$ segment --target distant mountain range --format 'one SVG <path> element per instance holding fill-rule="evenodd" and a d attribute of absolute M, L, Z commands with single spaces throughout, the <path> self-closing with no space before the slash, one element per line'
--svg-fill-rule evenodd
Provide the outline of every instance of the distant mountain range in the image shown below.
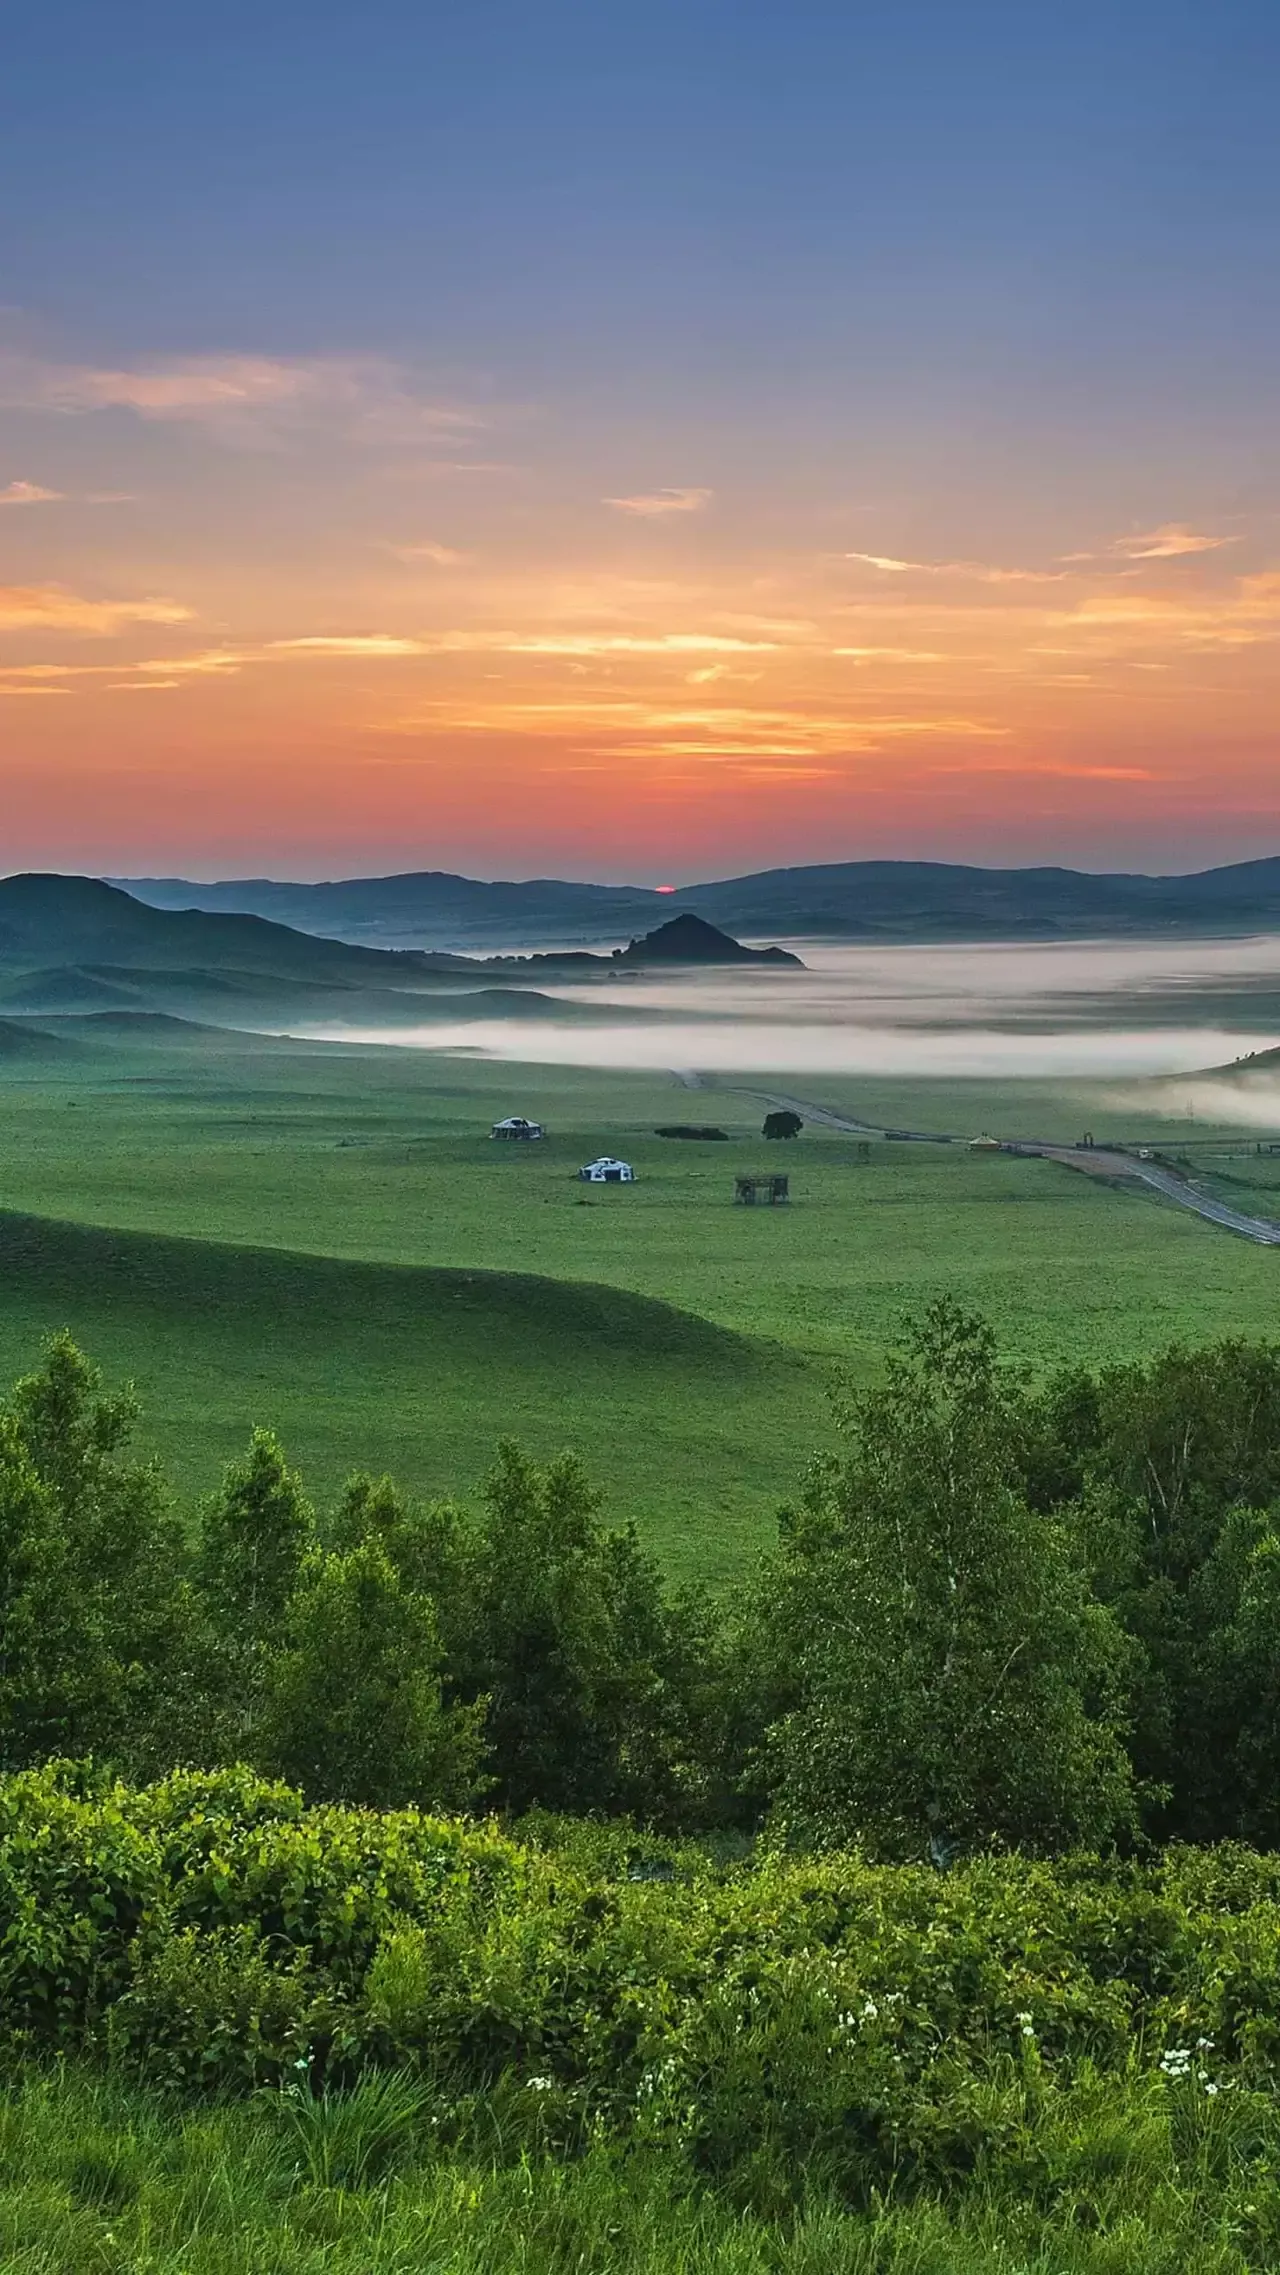
<path fill-rule="evenodd" d="M 43 1033 L 160 1035 L 181 1028 L 380 1031 L 457 1020 L 554 1016 L 586 1022 L 648 1017 L 643 1007 L 621 1007 L 604 987 L 596 1004 L 583 994 L 568 1002 L 539 992 L 537 980 L 602 980 L 655 965 L 797 966 L 800 960 L 782 949 L 751 950 L 691 913 L 684 912 L 610 955 L 576 952 L 490 959 L 382 948 L 313 935 L 258 915 L 156 908 L 101 880 L 31 873 L 0 880 L 0 1049 L 11 1055 L 22 1043 L 21 1021 L 37 1021 Z"/>
<path fill-rule="evenodd" d="M 140 901 L 159 909 L 219 912 L 266 918 L 319 937 L 379 948 L 469 951 L 612 943 L 646 930 L 664 918 L 689 911 L 740 937 L 789 936 L 855 941 L 1042 940 L 1100 935 L 1235 934 L 1280 928 L 1280 856 L 1186 875 L 1094 874 L 1059 868 L 995 869 L 897 861 L 857 862 L 779 869 L 660 892 L 650 888 L 556 881 L 484 882 L 435 871 L 312 884 L 256 879 L 203 884 L 177 879 L 113 879 Z"/>

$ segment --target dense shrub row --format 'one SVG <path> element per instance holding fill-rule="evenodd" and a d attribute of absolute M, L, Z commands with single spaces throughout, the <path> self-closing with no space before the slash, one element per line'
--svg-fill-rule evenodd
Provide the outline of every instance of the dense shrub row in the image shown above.
<path fill-rule="evenodd" d="M 0 2015 L 9 2053 L 92 2051 L 181 2085 L 301 2085 L 309 2095 L 389 2066 L 421 2075 L 445 2131 L 475 2103 L 542 2143 L 570 2148 L 607 2135 L 669 2149 L 767 2199 L 798 2161 L 855 2200 L 895 2179 L 936 2185 L 1017 2150 L 1038 2110 L 1065 2092 L 1098 2115 L 1121 2086 L 1158 2106 L 1273 2088 L 1280 2065 L 1280 1861 L 1239 1849 L 1173 1851 L 1157 1863 L 987 1858 L 945 1873 L 841 1858 L 714 1863 L 695 1848 L 571 1826 L 519 1841 L 491 1826 L 418 1814 L 304 1806 L 296 1794 L 241 1773 L 178 1776 L 138 1789 L 56 1763 L 0 1787 Z"/>

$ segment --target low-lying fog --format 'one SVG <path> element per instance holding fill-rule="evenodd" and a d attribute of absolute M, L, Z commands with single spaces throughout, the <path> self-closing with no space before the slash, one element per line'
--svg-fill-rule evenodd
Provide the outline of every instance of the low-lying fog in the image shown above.
<path fill-rule="evenodd" d="M 607 975 L 567 985 L 539 975 L 536 989 L 562 1007 L 541 1018 L 458 1018 L 395 1029 L 310 1027 L 304 1032 L 517 1061 L 623 1068 L 952 1077 L 1146 1077 L 1215 1068 L 1280 1042 L 1280 936 L 1248 940 L 869 947 L 792 942 L 806 970 L 757 968 Z"/>

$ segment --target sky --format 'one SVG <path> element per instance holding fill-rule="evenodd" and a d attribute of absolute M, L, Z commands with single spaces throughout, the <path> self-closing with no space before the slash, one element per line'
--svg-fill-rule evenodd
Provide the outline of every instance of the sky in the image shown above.
<path fill-rule="evenodd" d="M 453 0 L 220 0 L 219 8 L 51 0 L 6 13 L 0 175 L 0 865 L 132 874 L 335 876 L 417 868 L 667 882 L 802 862 L 888 857 L 1177 870 L 1280 852 L 1280 167 L 1280 10 L 1268 0 Z"/>

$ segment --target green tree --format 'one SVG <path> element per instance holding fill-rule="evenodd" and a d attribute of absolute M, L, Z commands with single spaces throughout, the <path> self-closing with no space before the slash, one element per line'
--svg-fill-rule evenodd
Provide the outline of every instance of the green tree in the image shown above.
<path fill-rule="evenodd" d="M 470 1633 L 453 1644 L 469 1695 L 487 1694 L 496 1795 L 516 1811 L 537 1805 L 569 1811 L 622 1810 L 665 1819 L 680 1818 L 713 1783 L 715 1682 L 707 1683 L 704 1648 L 714 1626 L 709 1608 L 696 1598 L 670 1602 L 658 1571 L 632 1532 L 614 1532 L 601 1521 L 599 1500 L 576 1459 L 565 1455 L 542 1471 L 506 1442 L 488 1479 L 472 1551 L 467 1599 Z"/>
<path fill-rule="evenodd" d="M 214 1625 L 225 1637 L 244 1647 L 258 1646 L 275 1635 L 315 1538 L 314 1516 L 297 1475 L 289 1469 L 275 1435 L 259 1428 L 253 1432 L 246 1460 L 227 1469 L 221 1489 L 204 1510 L 197 1567 L 200 1585 Z"/>
<path fill-rule="evenodd" d="M 781 1109 L 767 1113 L 762 1126 L 762 1135 L 767 1140 L 792 1140 L 802 1132 L 804 1125 L 801 1115 L 789 1109 Z"/>
<path fill-rule="evenodd" d="M 462 1511 L 452 1502 L 415 1503 L 407 1499 L 389 1477 L 358 1474 L 350 1480 L 327 1533 L 325 1544 L 343 1553 L 373 1536 L 380 1542 L 404 1585 L 416 1593 L 429 1596 L 435 1605 L 447 1651 L 466 1655 L 471 1624 L 472 1540 Z"/>
<path fill-rule="evenodd" d="M 1201 1772 L 1212 1793 L 1214 1829 L 1237 1834 L 1268 1848 L 1280 1846 L 1280 1539 L 1273 1520 L 1242 1511 L 1230 1531 L 1243 1550 L 1230 1615 L 1204 1639 L 1200 1698 L 1208 1710 L 1206 1736 L 1214 1759 Z"/>
<path fill-rule="evenodd" d="M 1116 1620 L 1092 1595 L 1078 1544 L 1065 1524 L 1031 1509 L 1020 1486 L 1026 1427 L 1021 1388 L 996 1365 L 993 1338 L 985 1324 L 944 1299 L 931 1307 L 890 1361 L 883 1387 L 855 1401 L 845 1416 L 848 1453 L 817 1468 L 757 1598 L 757 1614 L 773 1627 L 775 1719 L 765 1749 L 764 1781 L 778 1818 L 800 1836 L 834 1844 L 860 1839 L 884 1855 L 947 1857 L 957 1846 L 997 1839 L 1040 1848 L 1105 1841 L 1131 1827 L 1136 1806 L 1123 1739 L 1134 1655 Z"/>
<path fill-rule="evenodd" d="M 322 1552 L 312 1557 L 286 1610 L 283 1647 L 267 1665 L 259 1756 L 261 1766 L 297 1784 L 311 1801 L 355 1802 L 380 1808 L 416 1804 L 445 1808 L 463 1808 L 477 1792 L 483 1747 L 483 1701 L 468 1707 L 444 1705 L 441 1684 L 442 1649 L 431 1601 L 405 1587 L 379 1540 L 372 1535 L 346 1553 Z"/>
<path fill-rule="evenodd" d="M 265 1708 L 265 1690 L 272 1654 L 280 1647 L 286 1611 L 315 1545 L 315 1520 L 298 1475 L 289 1469 L 279 1444 L 269 1431 L 254 1430 L 245 1460 L 228 1468 L 219 1492 L 204 1507 L 196 1559 L 196 1582 L 202 1622 L 202 1652 L 195 1684 L 203 1725 L 199 1750 L 211 1761 L 254 1757 L 261 1743 L 259 1727 Z"/>
<path fill-rule="evenodd" d="M 157 1465 L 131 1458 L 129 1446 L 138 1411 L 132 1392 L 104 1395 L 100 1376 L 65 1333 L 49 1343 L 43 1365 L 16 1385 L 0 1423 L 0 1681 L 5 1700 L 4 1753 L 9 1767 L 51 1751 L 104 1754 L 134 1768 L 171 1761 L 183 1722 L 180 1702 L 190 1653 L 190 1602 L 183 1583 L 181 1534 Z"/>
<path fill-rule="evenodd" d="M 1141 1647 L 1142 1667 L 1135 1698 L 1131 1751 L 1139 1781 L 1160 1803 L 1148 1807 L 1150 1830 L 1161 1838 L 1212 1839 L 1241 1830 L 1242 1816 L 1257 1805 L 1236 1782 L 1236 1739 L 1251 1710 L 1231 1673 L 1239 1639 L 1233 1638 L 1249 1557 L 1269 1523 L 1256 1514 L 1280 1500 L 1280 1348 L 1229 1339 L 1198 1351 L 1175 1345 L 1148 1361 L 1107 1368 L 1095 1377 L 1079 1370 L 1057 1377 L 1033 1405 L 1026 1451 L 1026 1490 L 1036 1508 L 1058 1511 L 1085 1544 L 1096 1591 Z"/>

